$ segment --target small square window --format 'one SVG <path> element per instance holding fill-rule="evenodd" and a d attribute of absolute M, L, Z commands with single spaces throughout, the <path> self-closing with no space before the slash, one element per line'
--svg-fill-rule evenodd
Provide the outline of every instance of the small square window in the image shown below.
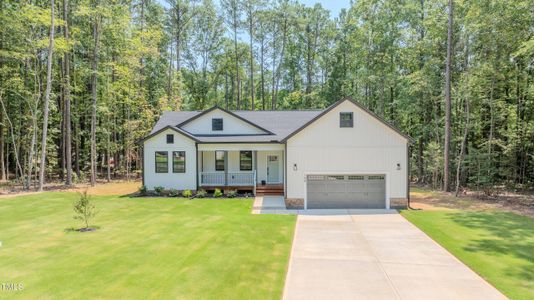
<path fill-rule="evenodd" d="M 351 112 L 341 112 L 340 115 L 340 127 L 342 128 L 353 127 L 353 113 Z"/>
<path fill-rule="evenodd" d="M 213 118 L 212 121 L 212 131 L 222 131 L 223 129 L 223 119 L 221 118 Z"/>
<path fill-rule="evenodd" d="M 166 140 L 167 144 L 173 144 L 174 142 L 174 135 L 172 134 L 167 134 L 166 136 Z"/>

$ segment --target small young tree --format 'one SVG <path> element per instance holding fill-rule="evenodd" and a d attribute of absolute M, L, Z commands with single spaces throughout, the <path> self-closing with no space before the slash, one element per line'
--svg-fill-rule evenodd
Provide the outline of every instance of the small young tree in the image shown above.
<path fill-rule="evenodd" d="M 87 190 L 86 190 L 79 194 L 79 198 L 73 205 L 74 212 L 77 214 L 74 219 L 80 220 L 85 223 L 85 230 L 89 229 L 89 220 L 93 218 L 97 213 L 95 204 L 91 201 L 91 197 L 87 194 Z"/>

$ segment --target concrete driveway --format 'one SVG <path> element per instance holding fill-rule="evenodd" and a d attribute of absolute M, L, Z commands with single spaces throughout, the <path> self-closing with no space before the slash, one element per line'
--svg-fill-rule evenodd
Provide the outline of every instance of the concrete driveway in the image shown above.
<path fill-rule="evenodd" d="M 506 299 L 502 294 L 395 211 L 335 211 L 309 211 L 299 214 L 284 292 L 284 299 L 459 299 Z"/>

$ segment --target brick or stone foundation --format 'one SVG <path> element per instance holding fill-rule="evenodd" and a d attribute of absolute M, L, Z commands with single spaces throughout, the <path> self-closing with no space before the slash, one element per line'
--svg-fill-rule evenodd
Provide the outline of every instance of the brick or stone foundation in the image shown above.
<path fill-rule="evenodd" d="M 304 199 L 300 198 L 293 198 L 289 199 L 287 198 L 286 197 L 285 202 L 287 209 L 304 209 Z"/>
<path fill-rule="evenodd" d="M 406 198 L 390 198 L 390 208 L 393 209 L 406 209 L 408 203 Z"/>

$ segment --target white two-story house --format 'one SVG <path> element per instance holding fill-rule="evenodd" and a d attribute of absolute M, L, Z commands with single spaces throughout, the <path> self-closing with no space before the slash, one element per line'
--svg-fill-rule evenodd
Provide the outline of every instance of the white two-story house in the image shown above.
<path fill-rule="evenodd" d="M 408 157 L 411 138 L 357 103 L 349 99 L 344 99 L 323 110 L 283 111 L 230 111 L 217 107 L 202 111 L 165 112 L 149 134 L 141 142 L 143 146 L 143 184 L 150 190 L 159 185 L 166 189 L 191 190 L 237 189 L 259 194 L 280 194 L 291 200 L 302 203 L 305 208 L 387 208 L 405 206 L 409 195 L 408 174 L 409 170 Z"/>

